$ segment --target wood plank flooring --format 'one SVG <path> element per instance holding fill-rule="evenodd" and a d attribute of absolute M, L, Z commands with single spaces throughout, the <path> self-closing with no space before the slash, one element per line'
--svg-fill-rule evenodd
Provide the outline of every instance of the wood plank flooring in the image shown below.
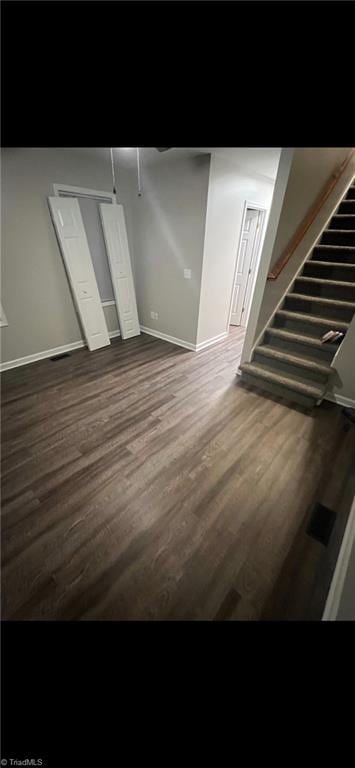
<path fill-rule="evenodd" d="M 56 362 L 46 360 L 4 373 L 2 377 L 2 497 L 3 619 L 11 620 L 246 620 L 310 617 L 302 612 L 309 580 L 292 602 L 292 585 L 298 584 L 295 551 L 302 552 L 306 541 L 305 524 L 315 501 L 322 502 L 332 481 L 332 506 L 340 505 L 342 487 L 351 469 L 354 431 L 344 432 L 342 409 L 327 402 L 310 412 L 242 385 L 236 374 L 244 336 L 243 330 L 234 327 L 226 340 L 197 354 L 145 335 L 126 341 L 116 340 L 108 347 L 91 354 L 83 348 Z M 313 581 L 319 598 L 313 613 L 319 619 L 332 573 L 324 567 L 323 590 Z M 327 548 L 311 540 L 317 552 L 315 569 L 319 574 Z M 344 527 L 348 513 L 344 510 L 339 525 Z M 338 455 L 335 478 L 330 472 Z"/>

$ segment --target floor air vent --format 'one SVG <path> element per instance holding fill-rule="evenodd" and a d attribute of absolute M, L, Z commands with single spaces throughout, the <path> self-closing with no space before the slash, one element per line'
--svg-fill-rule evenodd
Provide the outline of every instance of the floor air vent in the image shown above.
<path fill-rule="evenodd" d="M 327 546 L 331 535 L 336 517 L 336 513 L 332 510 L 321 504 L 317 503 L 314 509 L 309 523 L 306 532 L 310 536 L 324 545 Z"/>
<path fill-rule="evenodd" d="M 66 352 L 61 354 L 60 354 L 50 358 L 50 360 L 54 362 L 70 356 L 70 353 Z"/>

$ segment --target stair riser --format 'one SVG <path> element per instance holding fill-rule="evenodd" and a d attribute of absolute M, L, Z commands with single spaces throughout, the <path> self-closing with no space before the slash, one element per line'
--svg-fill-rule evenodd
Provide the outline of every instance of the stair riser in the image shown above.
<path fill-rule="evenodd" d="M 276 315 L 274 325 L 279 328 L 283 328 L 283 329 L 296 332 L 300 334 L 305 334 L 312 335 L 319 338 L 329 330 L 326 326 L 320 324 L 318 325 L 314 323 L 308 323 L 305 321 L 300 321 Z"/>
<path fill-rule="evenodd" d="M 355 214 L 355 196 L 353 200 L 354 201 L 346 202 L 342 202 L 339 207 L 337 211 L 337 213 L 344 214 Z"/>
<path fill-rule="evenodd" d="M 266 334 L 263 343 L 270 344 L 275 347 L 286 352 L 293 354 L 303 355 L 321 363 L 330 364 L 339 345 L 334 344 L 330 346 L 325 345 L 320 348 L 310 346 L 294 342 L 290 342 L 267 333 Z"/>
<path fill-rule="evenodd" d="M 355 185 L 354 187 L 350 187 L 346 196 L 346 199 L 355 199 Z"/>
<path fill-rule="evenodd" d="M 291 364 L 269 357 L 257 352 L 253 358 L 253 362 L 267 366 L 277 373 L 289 375 L 300 376 L 304 379 L 325 385 L 329 377 L 319 373 L 320 372 L 311 371 L 303 367 Z"/>
<path fill-rule="evenodd" d="M 314 277 L 320 279 L 338 280 L 351 282 L 355 282 L 355 269 L 351 269 L 339 267 L 314 266 L 311 259 L 310 261 L 306 262 L 303 271 L 303 275 L 307 277 Z"/>
<path fill-rule="evenodd" d="M 307 408 L 313 408 L 317 401 L 313 398 L 307 397 L 294 392 L 288 388 L 265 381 L 258 377 L 243 372 L 242 382 L 257 388 L 259 390 L 264 391 L 278 397 L 283 397 L 289 402 L 293 402 Z"/>
<path fill-rule="evenodd" d="M 327 305 L 318 302 L 298 300 L 292 298 L 290 293 L 286 298 L 283 308 L 288 310 L 306 313 L 311 315 L 325 317 L 336 320 L 350 322 L 355 311 L 351 309 L 345 309 L 337 306 Z"/>
<path fill-rule="evenodd" d="M 300 280 L 296 280 L 293 289 L 296 293 L 301 293 L 313 296 L 318 296 L 326 298 L 331 298 L 338 300 L 350 301 L 355 302 L 355 287 L 349 287 L 329 285 L 325 283 L 314 283 Z"/>
<path fill-rule="evenodd" d="M 313 259 L 321 261 L 333 261 L 345 262 L 351 264 L 355 264 L 355 251 L 348 251 L 344 249 L 337 250 L 335 247 L 334 249 L 318 248 L 317 246 L 313 249 L 311 261 Z"/>
<path fill-rule="evenodd" d="M 334 216 L 328 226 L 331 229 L 344 229 L 355 230 L 355 221 L 353 217 L 348 215 L 350 212 L 346 210 L 345 215 L 342 214 L 340 218 Z"/>
<path fill-rule="evenodd" d="M 340 245 L 344 245 L 355 246 L 355 232 L 337 232 L 329 230 L 322 233 L 321 244 Z"/>

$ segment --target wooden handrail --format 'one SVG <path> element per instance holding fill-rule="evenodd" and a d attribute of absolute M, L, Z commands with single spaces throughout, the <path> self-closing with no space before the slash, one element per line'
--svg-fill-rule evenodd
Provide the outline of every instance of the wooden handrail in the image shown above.
<path fill-rule="evenodd" d="M 301 223 L 296 232 L 291 239 L 286 248 L 268 275 L 268 280 L 273 280 L 277 278 L 286 265 L 306 233 L 318 214 L 320 210 L 329 196 L 354 155 L 355 149 L 352 149 L 347 155 L 337 170 L 332 174 L 323 188 L 320 194 Z"/>

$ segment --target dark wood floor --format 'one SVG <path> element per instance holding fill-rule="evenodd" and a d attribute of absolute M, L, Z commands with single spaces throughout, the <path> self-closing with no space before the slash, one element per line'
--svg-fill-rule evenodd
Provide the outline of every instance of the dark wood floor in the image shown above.
<path fill-rule="evenodd" d="M 354 431 L 344 432 L 341 408 L 327 402 L 310 412 L 243 386 L 236 374 L 244 333 L 235 327 L 225 341 L 197 354 L 145 335 L 125 342 L 116 339 L 110 347 L 93 353 L 81 349 L 56 362 L 47 360 L 5 373 L 2 380 L 3 619 L 109 619 L 207 619 L 320 618 L 346 519 L 346 510 L 339 516 L 338 537 L 330 568 L 327 548 L 305 534 L 306 522 L 316 500 L 340 509 L 346 477 L 349 473 L 354 445 Z"/>

